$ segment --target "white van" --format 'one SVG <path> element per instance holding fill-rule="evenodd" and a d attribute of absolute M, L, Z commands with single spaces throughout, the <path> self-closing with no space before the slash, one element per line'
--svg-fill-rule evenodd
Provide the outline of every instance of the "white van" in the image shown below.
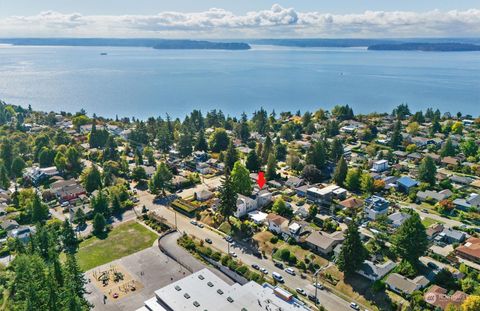
<path fill-rule="evenodd" d="M 284 281 L 283 277 L 278 273 L 276 272 L 272 272 L 272 277 L 277 281 L 281 283 L 285 282 Z"/>

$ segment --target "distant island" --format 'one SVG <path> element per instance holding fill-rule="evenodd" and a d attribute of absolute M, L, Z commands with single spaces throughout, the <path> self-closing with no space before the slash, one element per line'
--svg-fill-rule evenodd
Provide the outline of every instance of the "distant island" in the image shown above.
<path fill-rule="evenodd" d="M 424 51 L 431 52 L 429 51 L 446 52 L 451 52 L 474 51 L 480 51 L 480 45 L 465 43 L 399 43 L 401 44 L 393 43 L 387 43 L 385 44 L 377 44 L 369 46 L 367 50 L 386 51 Z"/>
<path fill-rule="evenodd" d="M 204 41 L 188 40 L 166 39 L 127 39 L 105 38 L 8 38 L 4 39 L 0 39 L 0 43 L 22 46 L 32 45 L 37 46 L 85 46 L 108 47 L 149 47 L 157 49 L 204 49 L 227 50 L 248 50 L 251 48 L 249 44 L 240 42 L 218 42 Z"/>
<path fill-rule="evenodd" d="M 159 49 L 204 49 L 227 50 L 248 50 L 251 48 L 249 44 L 245 43 L 237 42 L 216 42 L 204 41 L 182 40 L 163 40 L 156 45 L 152 48 Z"/>

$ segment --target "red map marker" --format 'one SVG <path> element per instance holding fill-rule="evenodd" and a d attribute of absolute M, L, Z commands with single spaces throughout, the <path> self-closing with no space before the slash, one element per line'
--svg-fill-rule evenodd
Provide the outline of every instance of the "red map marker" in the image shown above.
<path fill-rule="evenodd" d="M 259 172 L 258 173 L 257 183 L 260 188 L 261 189 L 262 189 L 266 182 L 266 180 L 264 176 L 264 172 L 261 171 Z"/>

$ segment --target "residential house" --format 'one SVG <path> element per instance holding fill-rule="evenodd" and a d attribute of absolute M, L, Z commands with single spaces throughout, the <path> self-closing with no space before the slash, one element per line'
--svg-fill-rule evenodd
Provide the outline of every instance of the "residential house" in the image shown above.
<path fill-rule="evenodd" d="M 16 239 L 18 239 L 23 242 L 27 242 L 30 238 L 31 235 L 35 233 L 35 229 L 34 227 L 26 226 L 20 226 L 17 228 L 12 230 L 8 233 L 9 237 Z"/>
<path fill-rule="evenodd" d="M 388 201 L 384 198 L 379 196 L 373 195 L 365 200 L 365 206 L 364 210 L 368 219 L 373 220 L 377 219 L 377 217 L 381 215 L 385 215 L 388 213 L 389 201 Z"/>
<path fill-rule="evenodd" d="M 398 212 L 396 212 L 388 216 L 388 219 L 394 228 L 397 228 L 401 226 L 405 221 L 411 217 L 411 215 L 406 213 Z"/>
<path fill-rule="evenodd" d="M 302 185 L 302 186 L 295 188 L 295 193 L 296 191 L 297 196 L 302 197 L 306 197 L 307 195 L 307 190 L 312 186 L 310 185 Z"/>
<path fill-rule="evenodd" d="M 435 242 L 442 242 L 450 244 L 456 243 L 460 243 L 464 241 L 466 237 L 466 233 L 453 229 L 449 228 L 445 228 L 442 232 L 435 237 Z"/>
<path fill-rule="evenodd" d="M 276 234 L 280 234 L 283 232 L 287 233 L 288 229 L 288 226 L 289 220 L 282 216 L 272 213 L 271 213 L 267 215 L 267 217 L 268 227 L 270 231 L 276 233 Z"/>
<path fill-rule="evenodd" d="M 285 183 L 285 184 L 288 188 L 293 189 L 297 188 L 303 185 L 304 184 L 304 180 L 302 178 L 294 177 L 296 176 L 292 176 L 290 177 L 289 177 Z"/>
<path fill-rule="evenodd" d="M 384 171 L 388 170 L 389 166 L 388 165 L 388 161 L 384 159 L 380 160 L 378 160 L 374 162 L 372 167 L 371 171 L 379 173 Z"/>
<path fill-rule="evenodd" d="M 440 192 L 430 190 L 422 191 L 418 191 L 417 193 L 417 197 L 420 201 L 433 200 L 434 202 L 438 202 L 446 199 L 450 197 L 453 193 L 448 189 L 444 189 L 446 190 L 438 191 Z"/>
<path fill-rule="evenodd" d="M 306 245 L 313 251 L 321 254 L 326 255 L 332 252 L 335 247 L 343 242 L 344 238 L 342 231 L 336 231 L 332 233 L 329 233 L 321 231 L 313 231 L 305 240 Z"/>
<path fill-rule="evenodd" d="M 452 182 L 459 185 L 468 185 L 472 183 L 473 179 L 469 177 L 456 175 L 451 175 L 450 178 L 451 182 Z"/>
<path fill-rule="evenodd" d="M 470 261 L 476 262 L 476 263 L 480 264 L 480 238 L 472 237 L 468 239 L 467 239 L 465 243 L 455 249 L 455 253 L 459 256 Z"/>
<path fill-rule="evenodd" d="M 267 219 L 268 214 L 265 213 L 260 211 L 253 211 L 248 213 L 248 218 L 252 220 L 255 224 L 260 225 L 265 223 Z"/>
<path fill-rule="evenodd" d="M 428 239 L 432 240 L 433 239 L 444 230 L 444 225 L 440 223 L 436 223 L 431 225 L 426 229 L 426 231 Z"/>
<path fill-rule="evenodd" d="M 396 264 L 390 260 L 385 261 L 387 262 L 381 263 L 375 263 L 371 261 L 367 260 L 365 260 L 361 267 L 357 272 L 359 274 L 367 278 L 372 281 L 376 281 L 381 279 L 392 270 L 396 267 Z"/>
<path fill-rule="evenodd" d="M 50 185 L 52 193 L 54 193 L 60 201 L 69 201 L 75 199 L 84 194 L 86 194 L 86 190 L 74 179 L 70 179 L 68 180 L 60 180 L 55 182 Z"/>
<path fill-rule="evenodd" d="M 193 159 L 194 157 L 195 162 L 204 162 L 208 160 L 208 154 L 206 152 L 202 151 L 196 151 L 192 153 Z"/>
<path fill-rule="evenodd" d="M 214 195 L 214 193 L 208 190 L 204 189 L 194 192 L 194 199 L 201 202 L 207 201 L 211 199 Z"/>
<path fill-rule="evenodd" d="M 459 308 L 463 303 L 468 296 L 467 294 L 461 291 L 456 291 L 452 295 L 448 295 L 448 290 L 437 285 L 432 285 L 424 294 L 424 300 L 436 309 L 444 310 L 450 305 Z"/>
<path fill-rule="evenodd" d="M 397 180 L 397 184 L 398 190 L 405 193 L 409 193 L 410 190 L 418 185 L 418 182 L 415 180 L 407 176 L 402 176 Z"/>
<path fill-rule="evenodd" d="M 480 208 L 480 195 L 476 193 L 472 193 L 465 199 L 458 198 L 453 201 L 453 204 L 458 208 L 464 210 L 470 210 L 468 209 L 473 208 L 477 209 Z"/>
<path fill-rule="evenodd" d="M 385 282 L 387 287 L 393 291 L 398 292 L 396 293 L 402 294 L 411 295 L 414 291 L 419 290 L 425 287 L 429 284 L 429 280 L 425 276 L 421 275 L 413 279 L 410 279 L 401 275 L 397 273 L 391 273 L 387 278 Z"/>
<path fill-rule="evenodd" d="M 444 166 L 457 166 L 458 164 L 458 159 L 453 157 L 447 156 L 448 157 L 443 157 L 441 160 L 441 164 Z"/>
<path fill-rule="evenodd" d="M 18 228 L 19 227 L 19 223 L 18 225 L 17 221 L 10 219 L 5 219 L 0 225 L 2 229 L 6 231 L 10 231 Z"/>
<path fill-rule="evenodd" d="M 313 187 L 308 188 L 306 193 L 307 199 L 314 202 L 318 204 L 327 204 L 331 202 L 333 198 L 338 198 L 346 196 L 346 190 L 336 185 L 332 185 L 334 184 L 321 188 Z"/>
<path fill-rule="evenodd" d="M 32 167 L 25 169 L 24 178 L 31 181 L 34 185 L 38 185 L 41 182 L 59 174 L 59 172 L 55 166 L 51 166 L 53 167 L 42 168 L 38 167 Z"/>
<path fill-rule="evenodd" d="M 349 210 L 353 210 L 361 208 L 364 204 L 364 202 L 362 199 L 354 197 L 350 197 L 350 198 L 344 200 L 338 203 L 344 209 Z"/>
<path fill-rule="evenodd" d="M 257 209 L 257 201 L 249 197 L 239 194 L 238 195 L 236 206 L 236 211 L 234 212 L 234 216 L 238 218 L 242 217 L 248 214 L 248 213 Z"/>

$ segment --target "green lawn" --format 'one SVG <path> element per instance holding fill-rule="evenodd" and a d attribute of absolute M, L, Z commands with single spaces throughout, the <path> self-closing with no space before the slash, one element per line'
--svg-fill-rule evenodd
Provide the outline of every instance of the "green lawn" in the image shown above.
<path fill-rule="evenodd" d="M 441 222 L 431 218 L 427 217 L 426 217 L 422 220 L 422 224 L 427 228 L 433 224 Z"/>
<path fill-rule="evenodd" d="M 129 255 L 149 247 L 152 246 L 155 240 L 158 236 L 154 233 L 137 222 L 129 222 L 113 228 L 113 230 L 109 233 L 107 238 L 103 239 L 99 239 L 96 237 L 89 238 L 81 243 L 77 256 L 80 267 L 85 271 L 95 267 Z"/>

